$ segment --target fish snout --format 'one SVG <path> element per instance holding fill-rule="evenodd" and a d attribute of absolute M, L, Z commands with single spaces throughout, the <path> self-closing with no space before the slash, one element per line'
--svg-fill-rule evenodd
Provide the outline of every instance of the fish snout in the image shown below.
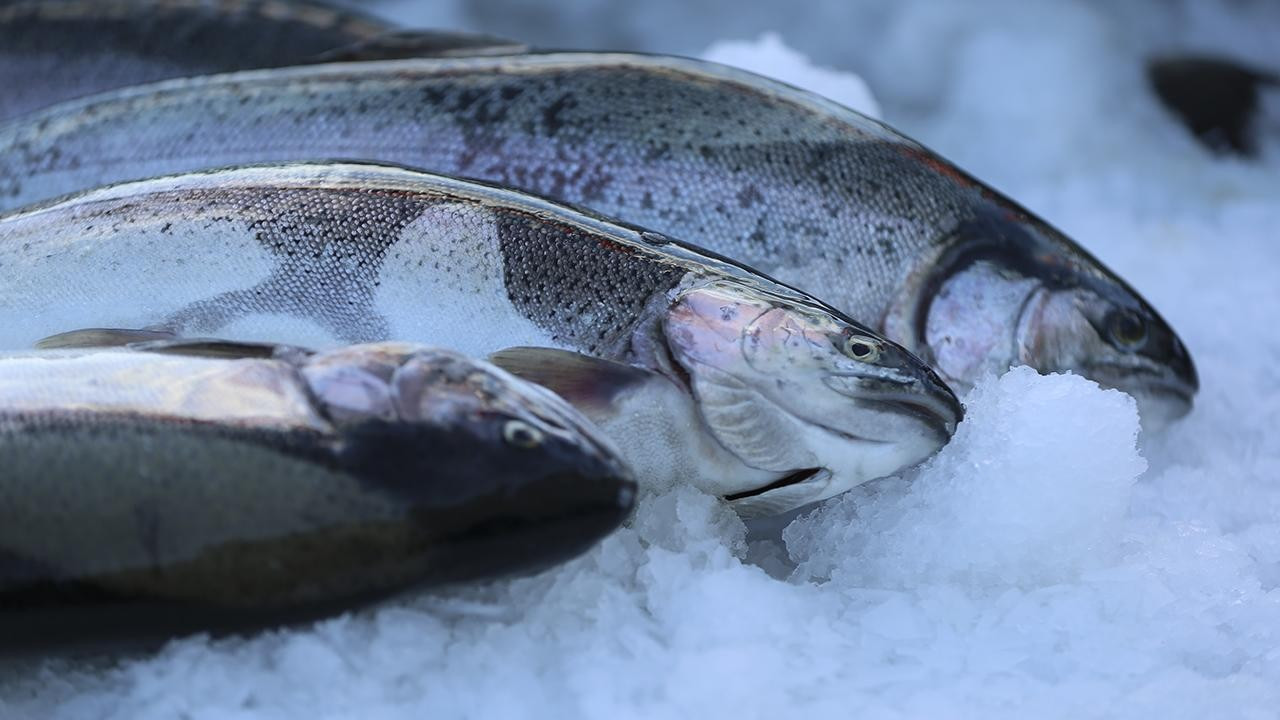
<path fill-rule="evenodd" d="M 883 383 L 869 383 L 864 389 L 864 396 L 872 401 L 881 403 L 909 417 L 913 417 L 940 435 L 944 442 L 952 435 L 964 415 L 964 408 L 958 397 L 949 385 L 931 368 L 903 348 L 896 346 L 884 352 L 892 358 L 888 363 L 893 369 L 893 375 Z"/>

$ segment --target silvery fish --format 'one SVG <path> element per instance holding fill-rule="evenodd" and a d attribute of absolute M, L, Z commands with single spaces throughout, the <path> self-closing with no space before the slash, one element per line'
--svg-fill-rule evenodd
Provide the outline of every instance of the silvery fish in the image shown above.
<path fill-rule="evenodd" d="M 399 31 L 373 18 L 308 0 L 18 0 L 0 4 L 0 121 L 68 99 L 145 82 L 219 72 L 327 61 L 422 56 L 446 56 L 455 52 L 519 52 L 524 46 L 488 36 L 436 31 Z"/>
<path fill-rule="evenodd" d="M 1136 396 L 1148 420 L 1166 420 L 1185 414 L 1199 385 L 1192 360 L 1173 330 L 1131 287 L 1063 234 L 927 149 L 873 120 L 817 96 L 746 72 L 695 60 L 628 54 L 552 53 L 517 56 L 347 64 L 234 74 L 134 88 L 62 106 L 21 124 L 0 128 L 0 193 L 8 207 L 109 182 L 222 164 L 342 157 L 394 162 L 496 182 L 591 208 L 732 257 L 828 301 L 926 360 L 959 391 L 984 374 L 1024 363 L 1043 371 L 1073 371 Z"/>
<path fill-rule="evenodd" d="M 609 441 L 559 397 L 488 364 L 447 350 L 397 343 L 357 345 L 313 355 L 298 349 L 248 346 L 237 358 L 223 342 L 210 354 L 197 343 L 152 343 L 135 350 L 23 352 L 0 355 L 0 617 L 1 647 L 103 636 L 230 629 L 319 616 L 410 588 L 540 569 L 580 553 L 626 519 L 636 486 Z"/>
<path fill-rule="evenodd" d="M 53 332 L 89 328 L 132 328 L 319 346 L 386 339 L 439 343 L 476 356 L 501 350 L 502 366 L 558 391 L 589 414 L 615 440 L 642 482 L 686 480 L 731 499 L 743 514 L 776 512 L 821 499 L 924 459 L 946 442 L 962 411 L 952 392 L 919 360 L 850 319 L 802 293 L 698 248 L 512 190 L 387 167 L 343 163 L 233 169 L 123 184 L 0 218 L 0 346 L 24 347 Z M 84 342 L 84 331 L 53 341 L 63 346 Z M 88 332 L 90 346 L 103 334 Z"/>

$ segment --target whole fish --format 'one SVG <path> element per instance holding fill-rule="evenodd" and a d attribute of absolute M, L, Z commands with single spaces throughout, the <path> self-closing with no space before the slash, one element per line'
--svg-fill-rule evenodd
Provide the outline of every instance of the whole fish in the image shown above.
<path fill-rule="evenodd" d="M 252 348 L 241 358 L 228 358 L 226 344 L 210 358 L 196 345 L 151 343 L 153 350 L 51 351 L 0 355 L 0 596 L 3 650 L 28 642 L 221 629 L 318 616 L 409 588 L 535 570 L 572 557 L 618 526 L 631 510 L 636 486 L 610 443 L 559 397 L 483 362 L 447 350 L 397 343 L 358 345 L 313 355 L 291 348 Z"/>
<path fill-rule="evenodd" d="M 107 182 L 224 164 L 340 157 L 394 162 L 492 181 L 574 203 L 723 253 L 821 298 L 874 328 L 931 364 L 958 391 L 985 374 L 1023 363 L 1044 371 L 1073 371 L 1136 396 L 1147 418 L 1158 421 L 1185 414 L 1199 385 L 1192 360 L 1174 331 L 1130 286 L 1063 234 L 914 141 L 873 120 L 813 94 L 738 70 L 694 60 L 629 54 L 552 53 L 515 56 L 348 64 L 241 73 L 134 88 L 63 106 L 0 130 L 0 196 L 9 207 Z"/>
<path fill-rule="evenodd" d="M 318 346 L 389 339 L 439 343 L 475 356 L 517 346 L 543 346 L 504 351 L 502 365 L 562 394 L 605 428 L 643 482 L 686 480 L 732 500 L 743 514 L 781 511 L 819 499 L 917 462 L 945 444 L 961 412 L 955 396 L 919 360 L 817 300 L 700 249 L 515 191 L 390 167 L 319 164 L 235 169 L 124 184 L 0 218 L 0 346 L 23 347 L 50 333 L 75 328 L 120 327 Z"/>
<path fill-rule="evenodd" d="M 156 80 L 246 69 L 275 67 L 312 62 L 448 55 L 454 52 L 519 52 L 524 46 L 488 36 L 438 31 L 399 31 L 376 19 L 308 0 L 18 0 L 0 4 L 0 121 L 74 97 Z"/>

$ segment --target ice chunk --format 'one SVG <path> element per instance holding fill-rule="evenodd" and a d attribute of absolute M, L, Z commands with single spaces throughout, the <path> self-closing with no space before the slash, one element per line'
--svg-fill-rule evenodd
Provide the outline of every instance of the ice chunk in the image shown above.
<path fill-rule="evenodd" d="M 1147 466 L 1137 449 L 1138 417 L 1133 398 L 1074 375 L 1041 376 L 1022 366 L 979 384 L 966 400 L 967 413 L 952 442 L 905 481 L 847 496 L 792 524 L 783 534 L 802 577 L 830 578 L 845 583 L 900 588 L 926 582 L 1037 586 L 1062 581 L 1115 558 L 1133 483 Z"/>
<path fill-rule="evenodd" d="M 779 80 L 826 97 L 873 118 L 880 118 L 880 108 L 865 82 L 854 73 L 817 66 L 801 53 L 787 46 L 778 33 L 766 32 L 753 41 L 720 41 L 710 46 L 701 56 L 705 60 L 733 66 Z"/>

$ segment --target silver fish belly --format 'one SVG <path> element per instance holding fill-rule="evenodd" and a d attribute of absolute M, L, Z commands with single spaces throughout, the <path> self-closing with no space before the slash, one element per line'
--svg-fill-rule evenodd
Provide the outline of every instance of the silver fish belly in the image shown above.
<path fill-rule="evenodd" d="M 946 442 L 960 414 L 957 400 L 932 372 L 908 353 L 813 298 L 750 270 L 671 239 L 515 191 L 390 167 L 348 164 L 318 164 L 235 169 L 144 181 L 93 191 L 65 201 L 0 217 L 0 346 L 24 347 L 49 334 L 89 327 L 154 328 L 176 333 L 321 346 L 388 339 L 439 343 L 478 356 L 522 344 L 552 349 L 505 356 L 506 366 L 571 398 L 609 396 L 603 403 L 583 401 L 602 425 L 619 429 L 615 438 L 642 480 L 691 480 L 712 493 L 738 496 L 738 507 L 769 511 L 816 500 L 921 460 Z M 622 433 L 618 417 L 649 417 L 648 437 Z M 654 443 L 658 436 L 689 438 L 683 443 Z M 608 369 L 613 365 L 640 368 L 640 375 Z"/>
<path fill-rule="evenodd" d="M 0 614 L 7 650 L 24 639 L 38 643 L 89 636 L 237 628 L 343 610 L 404 589 L 540 569 L 583 551 L 626 519 L 636 487 L 609 442 L 558 397 L 486 363 L 449 351 L 396 342 L 346 347 L 313 355 L 288 347 L 270 357 L 228 359 L 188 355 L 180 348 L 160 352 L 129 350 L 27 352 L 0 356 L 0 443 L 5 461 L 0 487 Z"/>
<path fill-rule="evenodd" d="M 24 124 L 0 128 L 0 195 L 11 206 L 108 182 L 231 163 L 347 157 L 393 162 L 492 181 L 571 202 L 722 252 L 822 298 L 875 328 L 932 364 L 946 380 L 963 389 L 986 371 L 1027 363 L 1043 371 L 1075 371 L 1165 407 L 1170 418 L 1186 412 L 1199 383 L 1190 356 L 1167 322 L 1126 283 L 1054 228 L 915 142 L 868 118 L 816 96 L 754 75 L 704 62 L 668 57 L 596 53 L 555 53 L 506 57 L 354 64 L 238 74 L 159 84 L 65 105 Z M 952 322 L 961 307 L 966 322 Z"/>

